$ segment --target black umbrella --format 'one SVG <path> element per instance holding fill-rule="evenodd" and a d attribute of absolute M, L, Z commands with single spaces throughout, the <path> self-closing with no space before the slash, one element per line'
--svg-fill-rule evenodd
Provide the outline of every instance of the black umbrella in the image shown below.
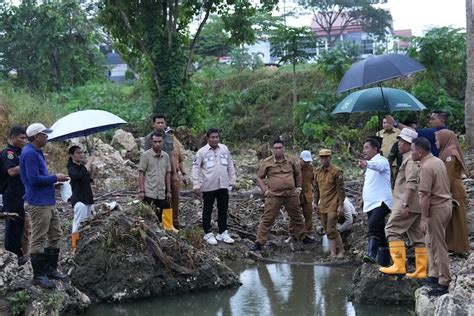
<path fill-rule="evenodd" d="M 352 89 L 357 88 L 395 78 L 417 72 L 425 70 L 425 67 L 421 64 L 405 55 L 392 53 L 372 56 L 353 64 L 349 70 L 345 74 L 341 81 L 337 90 L 335 90 L 339 93 Z"/>

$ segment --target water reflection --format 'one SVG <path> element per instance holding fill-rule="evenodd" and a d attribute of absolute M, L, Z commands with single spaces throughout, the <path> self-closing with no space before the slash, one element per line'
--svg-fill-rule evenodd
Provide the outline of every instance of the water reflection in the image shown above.
<path fill-rule="evenodd" d="M 110 305 L 104 304 L 96 305 L 88 311 L 86 315 L 124 315 L 128 316 L 143 315 L 247 315 L 335 315 L 410 315 L 406 308 L 367 306 L 355 306 L 346 300 L 347 290 L 351 283 L 353 269 L 349 268 L 312 266 L 303 266 L 283 264 L 268 264 L 244 270 L 240 275 L 240 279 L 243 285 L 239 288 L 205 292 L 169 297 L 163 297 L 130 303 Z"/>

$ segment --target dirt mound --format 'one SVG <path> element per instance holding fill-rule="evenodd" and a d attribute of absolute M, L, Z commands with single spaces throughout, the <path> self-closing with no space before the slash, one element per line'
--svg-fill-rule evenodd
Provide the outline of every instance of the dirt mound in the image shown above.
<path fill-rule="evenodd" d="M 136 186 L 138 175 L 137 167 L 136 164 L 129 160 L 125 160 L 120 154 L 120 153 L 111 146 L 102 142 L 102 141 L 95 139 L 95 146 L 97 153 L 97 157 L 94 163 L 96 167 L 96 174 L 94 180 L 94 188 L 96 192 L 111 192 L 131 189 L 136 190 Z"/>
<path fill-rule="evenodd" d="M 72 263 L 71 279 L 73 284 L 96 300 L 105 301 L 116 301 L 164 295 L 171 295 L 203 289 L 214 289 L 239 285 L 238 277 L 216 257 L 209 252 L 205 248 L 199 249 L 202 245 L 202 235 L 197 236 L 192 230 L 182 230 L 178 236 L 166 232 L 157 225 L 157 217 L 148 207 L 141 204 L 137 204 L 120 211 L 112 211 L 100 213 L 92 220 L 86 223 L 81 231 L 81 237 L 77 253 Z"/>

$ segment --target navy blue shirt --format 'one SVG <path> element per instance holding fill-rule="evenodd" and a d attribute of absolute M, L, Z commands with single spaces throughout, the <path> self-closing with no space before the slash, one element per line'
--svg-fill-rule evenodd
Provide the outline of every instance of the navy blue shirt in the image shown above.
<path fill-rule="evenodd" d="M 24 187 L 19 174 L 15 176 L 10 176 L 6 171 L 19 165 L 19 158 L 21 154 L 21 148 L 14 146 L 10 144 L 3 150 L 1 155 L 2 163 L 7 181 L 6 189 L 3 195 L 3 201 L 6 212 L 23 212 L 23 205 Z"/>
<path fill-rule="evenodd" d="M 437 158 L 439 154 L 439 150 L 436 145 L 436 141 L 435 132 L 448 128 L 445 125 L 444 127 L 436 128 L 424 128 L 416 129 L 417 134 L 418 132 L 418 137 L 424 137 L 428 139 L 430 141 L 431 145 L 431 153 Z"/>
<path fill-rule="evenodd" d="M 55 205 L 55 189 L 54 185 L 57 181 L 56 175 L 49 175 L 48 172 L 45 158 L 42 151 L 31 144 L 27 144 L 23 150 L 20 159 L 20 173 L 21 179 L 25 187 L 25 192 L 24 201 L 31 205 L 46 206 Z"/>

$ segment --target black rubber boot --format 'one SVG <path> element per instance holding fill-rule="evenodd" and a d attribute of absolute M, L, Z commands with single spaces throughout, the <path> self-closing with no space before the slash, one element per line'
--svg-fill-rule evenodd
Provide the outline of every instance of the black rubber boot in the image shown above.
<path fill-rule="evenodd" d="M 258 242 L 255 242 L 250 248 L 249 250 L 252 251 L 258 251 L 262 249 L 262 245 Z"/>
<path fill-rule="evenodd" d="M 437 285 L 433 285 L 432 289 L 427 293 L 429 297 L 430 296 L 440 296 L 448 293 L 449 286 L 445 285 L 435 284 Z"/>
<path fill-rule="evenodd" d="M 46 262 L 45 255 L 43 254 L 33 254 L 33 252 L 30 256 L 31 263 L 33 270 L 34 277 L 33 278 L 33 284 L 38 285 L 44 288 L 54 288 L 55 286 L 54 282 L 48 279 L 48 278 L 45 273 L 45 268 Z"/>
<path fill-rule="evenodd" d="M 59 255 L 59 249 L 57 248 L 45 248 L 44 251 L 45 251 L 46 261 L 46 266 L 45 270 L 47 277 L 54 279 L 61 280 L 65 280 L 66 276 L 61 273 L 57 270 Z"/>
<path fill-rule="evenodd" d="M 378 255 L 377 260 L 378 258 L 378 264 L 383 267 L 387 267 L 390 266 L 390 260 L 391 260 L 389 247 L 379 247 L 378 250 Z"/>
<path fill-rule="evenodd" d="M 368 241 L 368 250 L 366 255 L 364 255 L 363 260 L 364 262 L 369 263 L 376 263 L 376 259 L 378 250 L 378 245 L 379 241 L 377 237 L 371 236 Z"/>

